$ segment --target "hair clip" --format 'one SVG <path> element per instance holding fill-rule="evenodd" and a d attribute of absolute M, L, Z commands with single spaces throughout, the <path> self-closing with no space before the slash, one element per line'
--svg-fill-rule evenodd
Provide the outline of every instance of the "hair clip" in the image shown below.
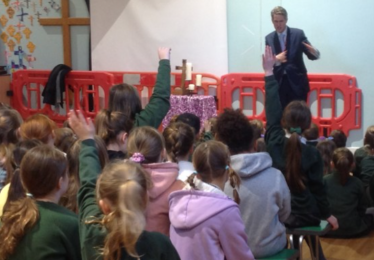
<path fill-rule="evenodd" d="M 227 164 L 225 167 L 225 170 L 229 170 L 229 166 Z"/>
<path fill-rule="evenodd" d="M 145 157 L 140 153 L 134 153 L 129 159 L 134 162 L 139 163 L 143 163 L 141 162 L 145 161 Z"/>
<path fill-rule="evenodd" d="M 194 171 L 191 173 L 197 175 L 198 174 L 197 171 Z"/>
<path fill-rule="evenodd" d="M 26 196 L 30 198 L 33 198 L 33 194 L 30 193 L 26 193 Z"/>
<path fill-rule="evenodd" d="M 290 132 L 291 134 L 295 132 L 295 133 L 300 134 L 302 133 L 302 131 L 300 127 L 294 127 L 296 128 L 290 127 Z"/>

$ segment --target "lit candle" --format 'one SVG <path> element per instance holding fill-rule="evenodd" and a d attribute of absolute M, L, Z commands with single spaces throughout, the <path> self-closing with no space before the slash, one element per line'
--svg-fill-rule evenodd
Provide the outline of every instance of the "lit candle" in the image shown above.
<path fill-rule="evenodd" d="M 188 89 L 192 91 L 195 89 L 195 85 L 193 84 L 189 84 L 189 85 Z"/>
<path fill-rule="evenodd" d="M 191 80 L 192 76 L 192 63 L 186 63 L 186 76 L 185 80 Z"/>
<path fill-rule="evenodd" d="M 197 74 L 196 77 L 196 81 L 195 82 L 196 86 L 201 86 L 202 79 L 202 75 L 201 74 Z"/>

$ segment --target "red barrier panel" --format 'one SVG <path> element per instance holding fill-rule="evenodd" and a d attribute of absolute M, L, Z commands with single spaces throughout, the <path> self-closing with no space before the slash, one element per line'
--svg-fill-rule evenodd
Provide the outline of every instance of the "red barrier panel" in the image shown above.
<path fill-rule="evenodd" d="M 355 77 L 342 74 L 310 74 L 309 77 L 311 91 L 308 96 L 308 102 L 312 112 L 313 118 L 313 122 L 320 126 L 320 134 L 327 136 L 333 129 L 340 129 L 348 135 L 348 132 L 353 129 L 361 129 L 361 114 L 362 107 L 361 94 L 361 90 L 357 88 Z M 221 108 L 228 107 L 241 108 L 249 119 L 258 119 L 266 123 L 265 113 L 263 105 L 265 97 L 264 92 L 264 74 L 260 73 L 230 73 L 221 77 Z M 340 97 L 343 101 L 341 103 L 343 104 L 342 113 L 338 114 L 338 105 Z M 332 112 L 327 116 L 323 115 L 323 110 L 327 108 Z M 326 106 L 325 103 L 331 103 Z M 316 111 L 312 108 L 316 107 Z"/>
<path fill-rule="evenodd" d="M 114 81 L 113 75 L 105 72 L 73 71 L 68 74 L 65 79 L 65 89 L 73 94 L 67 95 L 65 90 L 63 97 L 63 108 L 42 103 L 43 98 L 42 93 L 49 77 L 50 71 L 44 70 L 20 70 L 13 73 L 13 78 L 11 88 L 13 95 L 11 102 L 12 107 L 18 110 L 24 119 L 33 114 L 40 113 L 47 115 L 59 125 L 63 124 L 67 117 L 66 114 L 71 109 L 79 109 L 87 116 L 94 117 L 100 109 L 100 106 L 106 105 L 108 101 L 108 96 L 109 90 Z M 90 113 L 88 106 L 88 95 L 92 93 L 94 108 Z M 72 102 L 69 98 L 73 98 Z"/>
<path fill-rule="evenodd" d="M 13 74 L 13 79 L 11 87 L 13 94 L 11 101 L 11 106 L 18 110 L 24 119 L 33 114 L 42 113 L 48 116 L 60 126 L 67 118 L 68 109 L 79 109 L 84 112 L 86 116 L 94 117 L 101 108 L 107 107 L 110 88 L 115 84 L 131 81 L 130 84 L 136 87 L 141 98 L 143 106 L 147 104 L 153 92 L 153 89 L 156 82 L 157 72 L 131 72 L 81 71 L 70 71 L 65 78 L 65 89 L 69 89 L 70 95 L 63 94 L 63 108 L 57 107 L 42 103 L 43 98 L 42 93 L 49 77 L 50 71 L 44 70 L 19 70 Z M 220 79 L 213 75 L 199 72 L 202 76 L 202 86 L 196 88 L 198 95 L 216 95 L 218 102 L 220 99 Z M 180 91 L 181 79 L 181 73 L 172 73 L 171 78 L 171 87 L 173 93 Z M 93 100 L 93 111 L 89 111 L 88 103 L 89 97 L 91 93 Z M 195 83 L 196 73 L 194 73 L 191 81 L 188 83 Z M 217 103 L 217 110 L 220 108 Z"/>

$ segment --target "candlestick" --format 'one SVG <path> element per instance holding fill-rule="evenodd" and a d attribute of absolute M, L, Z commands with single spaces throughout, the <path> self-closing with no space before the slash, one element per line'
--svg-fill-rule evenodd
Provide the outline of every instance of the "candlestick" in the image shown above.
<path fill-rule="evenodd" d="M 185 80 L 191 80 L 192 76 L 192 63 L 187 62 L 186 65 L 186 75 Z"/>
<path fill-rule="evenodd" d="M 192 91 L 195 89 L 195 85 L 193 84 L 189 84 L 188 89 Z"/>
<path fill-rule="evenodd" d="M 202 75 L 201 74 L 197 74 L 196 77 L 196 78 L 195 82 L 196 86 L 201 86 L 202 79 Z"/>

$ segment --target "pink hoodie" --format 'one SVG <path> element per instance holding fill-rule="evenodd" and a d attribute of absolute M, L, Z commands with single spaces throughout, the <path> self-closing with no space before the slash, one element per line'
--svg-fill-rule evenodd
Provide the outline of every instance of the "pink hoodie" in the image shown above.
<path fill-rule="evenodd" d="M 177 250 L 182 260 L 198 259 L 201 260 L 254 260 L 253 255 L 247 243 L 247 237 L 244 231 L 244 225 L 240 215 L 238 205 L 221 191 L 222 194 L 196 190 L 183 190 L 174 192 L 169 196 L 171 229 L 170 227 L 170 239 Z"/>
<path fill-rule="evenodd" d="M 169 206 L 168 197 L 170 193 L 174 191 L 181 190 L 185 185 L 185 183 L 177 179 L 179 169 L 178 164 L 169 162 L 167 163 L 163 163 L 143 164 L 142 166 L 150 175 L 153 185 L 153 187 L 148 191 L 149 199 L 148 205 L 146 211 L 146 231 L 152 231 L 159 232 L 165 235 L 169 236 L 170 225 L 169 214 Z"/>

